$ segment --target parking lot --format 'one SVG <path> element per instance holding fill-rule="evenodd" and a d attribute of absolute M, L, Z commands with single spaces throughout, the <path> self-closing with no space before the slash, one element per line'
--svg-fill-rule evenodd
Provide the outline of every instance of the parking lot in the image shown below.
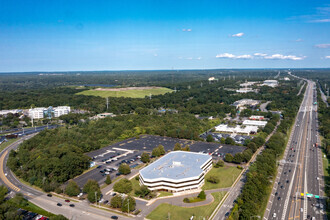
<path fill-rule="evenodd" d="M 96 168 L 80 176 L 75 178 L 75 180 L 81 188 L 89 179 L 93 179 L 99 182 L 100 184 L 104 182 L 106 175 L 110 175 L 113 180 L 118 174 L 118 168 L 121 163 L 127 163 L 133 168 L 141 163 L 140 156 L 143 152 L 147 152 L 151 154 L 153 148 L 157 147 L 159 145 L 163 145 L 166 152 L 173 150 L 175 143 L 181 143 L 182 147 L 189 146 L 190 151 L 210 154 L 216 159 L 223 158 L 226 153 L 230 153 L 234 155 L 245 150 L 246 147 L 226 145 L 218 143 L 212 143 L 197 141 L 185 140 L 174 138 L 165 137 L 149 135 L 143 135 L 138 138 L 131 138 L 114 144 L 86 154 L 91 157 L 95 163 Z"/>

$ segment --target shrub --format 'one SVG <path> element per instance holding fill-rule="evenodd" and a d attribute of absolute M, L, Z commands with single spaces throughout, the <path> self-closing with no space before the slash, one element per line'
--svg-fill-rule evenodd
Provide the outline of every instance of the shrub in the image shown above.
<path fill-rule="evenodd" d="M 203 190 L 199 193 L 198 198 L 199 198 L 203 200 L 207 199 L 206 198 L 206 195 L 204 191 Z"/>
<path fill-rule="evenodd" d="M 109 185 L 112 183 L 110 176 L 111 175 L 107 175 L 105 182 L 108 186 Z"/>
<path fill-rule="evenodd" d="M 219 178 L 215 176 L 212 175 L 208 177 L 207 180 L 209 182 L 215 184 L 219 183 Z"/>
<path fill-rule="evenodd" d="M 150 162 L 150 157 L 148 153 L 144 152 L 141 154 L 141 160 L 143 163 L 147 163 Z"/>
<path fill-rule="evenodd" d="M 189 198 L 184 198 L 183 201 L 185 203 L 190 203 L 190 202 Z"/>

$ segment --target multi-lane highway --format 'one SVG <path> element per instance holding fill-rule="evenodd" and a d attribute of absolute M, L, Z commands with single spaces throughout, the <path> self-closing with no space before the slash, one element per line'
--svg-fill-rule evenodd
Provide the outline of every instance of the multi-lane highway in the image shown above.
<path fill-rule="evenodd" d="M 293 130 L 290 137 L 283 159 L 279 163 L 279 172 L 276 178 L 273 189 L 265 214 L 264 219 L 316 219 L 325 219 L 322 200 L 317 198 L 318 196 L 323 197 L 321 184 L 322 172 L 321 152 L 319 148 L 315 147 L 315 143 L 318 143 L 317 130 L 317 107 L 314 103 L 316 102 L 316 94 L 315 83 L 311 81 L 306 81 L 308 82 L 303 101 L 300 107 Z"/>

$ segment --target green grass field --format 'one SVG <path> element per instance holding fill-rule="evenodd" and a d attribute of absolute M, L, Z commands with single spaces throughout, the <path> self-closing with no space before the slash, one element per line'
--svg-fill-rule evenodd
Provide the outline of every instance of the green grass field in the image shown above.
<path fill-rule="evenodd" d="M 88 90 L 77 93 L 75 94 L 78 95 L 96 96 L 105 97 L 120 97 L 139 98 L 143 98 L 150 95 L 150 94 L 155 95 L 162 95 L 166 93 L 172 92 L 173 90 L 166 88 L 157 88 L 153 89 L 137 90 L 115 91 L 104 91 L 92 90 Z"/>
<path fill-rule="evenodd" d="M 197 216 L 193 219 L 204 219 L 202 218 L 208 219 L 216 207 L 225 195 L 228 192 L 216 192 L 211 195 L 215 198 L 214 202 L 208 205 L 201 206 L 188 208 L 176 206 L 165 203 L 164 203 L 160 205 L 151 212 L 147 217 L 147 219 L 156 220 L 165 220 L 169 219 L 168 217 L 170 216 L 170 219 L 188 219 L 192 216 Z"/>
<path fill-rule="evenodd" d="M 163 191 L 159 192 L 159 193 L 158 197 L 162 197 L 171 196 L 174 194 L 169 192 Z"/>
<path fill-rule="evenodd" d="M 205 183 L 203 187 L 202 188 L 203 190 L 207 190 L 221 188 L 226 188 L 231 186 L 234 182 L 239 174 L 240 174 L 242 170 L 241 170 L 236 167 L 232 167 L 227 166 L 223 167 L 215 168 L 214 167 L 206 174 L 205 179 Z M 212 183 L 206 181 L 206 179 L 211 175 L 218 177 L 220 181 L 216 184 L 212 184 Z"/>

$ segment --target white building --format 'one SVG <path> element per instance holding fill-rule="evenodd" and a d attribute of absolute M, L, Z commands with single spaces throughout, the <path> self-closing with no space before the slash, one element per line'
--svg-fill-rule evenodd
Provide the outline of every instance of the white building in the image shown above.
<path fill-rule="evenodd" d="M 33 119 L 40 119 L 44 118 L 44 111 L 47 110 L 46 108 L 42 107 L 38 108 L 33 108 L 29 109 L 29 117 Z"/>
<path fill-rule="evenodd" d="M 276 80 L 265 80 L 262 85 L 267 86 L 273 87 L 277 87 L 278 85 L 278 81 Z"/>
<path fill-rule="evenodd" d="M 71 109 L 70 106 L 57 106 L 59 107 L 55 107 L 53 108 L 54 112 L 54 117 L 60 117 L 61 115 L 65 115 L 70 113 Z"/>
<path fill-rule="evenodd" d="M 234 127 L 229 126 L 225 124 L 221 124 L 217 126 L 216 125 L 215 130 L 219 132 L 232 133 L 241 134 L 245 134 L 250 135 L 248 134 L 253 134 L 257 133 L 258 129 L 258 127 L 256 126 L 240 126 L 238 125 Z"/>
<path fill-rule="evenodd" d="M 249 81 L 251 82 L 247 82 L 240 84 L 240 87 L 246 87 L 251 86 L 257 83 L 258 82 Z"/>
<path fill-rule="evenodd" d="M 249 120 L 244 120 L 243 123 L 243 125 L 250 126 L 252 126 L 265 127 L 267 123 L 267 121 L 263 121 Z"/>
<path fill-rule="evenodd" d="M 173 151 L 164 156 L 153 163 L 139 171 L 140 181 L 140 185 L 146 185 L 149 189 L 153 191 L 158 190 L 164 190 L 172 192 L 177 192 L 190 190 L 195 189 L 199 189 L 204 183 L 204 179 L 205 175 L 212 167 L 212 158 L 210 155 L 191 152 L 181 151 Z"/>
<path fill-rule="evenodd" d="M 251 88 L 241 88 L 235 91 L 238 93 L 243 93 L 254 92 L 256 91 Z"/>
<path fill-rule="evenodd" d="M 1 117 L 3 115 L 11 114 L 15 114 L 20 113 L 23 111 L 19 109 L 13 109 L 11 110 L 1 110 L 0 113 Z"/>
<path fill-rule="evenodd" d="M 235 101 L 232 105 L 236 107 L 237 108 L 245 106 L 255 106 L 259 104 L 260 102 L 261 101 L 250 99 L 240 99 L 242 100 Z"/>

